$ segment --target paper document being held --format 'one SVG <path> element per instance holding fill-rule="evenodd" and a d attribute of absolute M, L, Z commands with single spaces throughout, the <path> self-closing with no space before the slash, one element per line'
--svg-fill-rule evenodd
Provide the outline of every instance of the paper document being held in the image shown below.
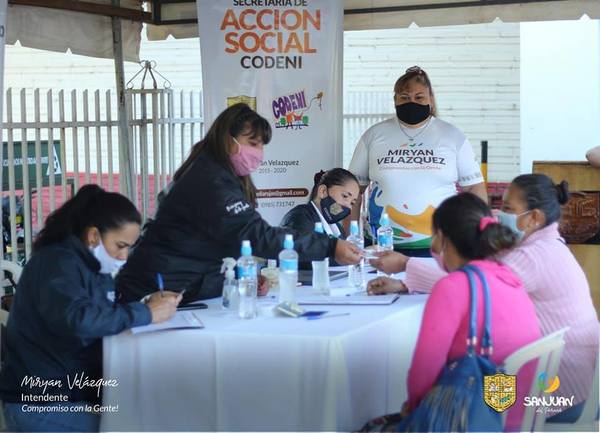
<path fill-rule="evenodd" d="M 196 311 L 178 311 L 170 320 L 160 323 L 130 328 L 133 334 L 137 334 L 164 330 L 187 329 L 200 329 L 205 327 Z"/>

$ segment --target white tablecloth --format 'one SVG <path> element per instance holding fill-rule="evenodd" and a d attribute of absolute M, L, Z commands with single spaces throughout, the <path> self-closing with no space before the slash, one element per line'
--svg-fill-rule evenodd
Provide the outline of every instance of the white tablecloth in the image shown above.
<path fill-rule="evenodd" d="M 104 378 L 118 379 L 119 387 L 104 389 L 104 405 L 118 405 L 118 412 L 102 415 L 102 431 L 350 431 L 358 429 L 370 418 L 399 410 L 406 397 L 406 378 L 418 332 L 426 295 L 404 295 L 391 306 L 317 306 L 309 309 L 352 313 L 346 316 L 311 321 L 301 318 L 274 317 L 264 314 L 253 320 L 243 320 L 221 310 L 218 300 L 211 301 L 209 309 L 199 311 L 206 329 L 169 331 L 133 336 L 130 331 L 104 339 Z M 269 299 L 259 302 L 265 313 L 269 307 Z"/>

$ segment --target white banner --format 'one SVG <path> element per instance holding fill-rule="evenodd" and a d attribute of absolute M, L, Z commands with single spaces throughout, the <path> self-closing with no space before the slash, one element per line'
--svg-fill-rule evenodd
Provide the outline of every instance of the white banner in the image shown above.
<path fill-rule="evenodd" d="M 5 42 L 6 26 L 7 4 L 7 0 L 0 0 L 0 143 L 2 138 L 2 129 L 3 109 L 4 89 L 3 85 L 4 81 L 4 60 Z"/>
<path fill-rule="evenodd" d="M 271 123 L 273 134 L 272 142 L 265 147 L 265 161 L 252 177 L 259 191 L 259 210 L 265 219 L 276 226 L 285 213 L 298 204 L 307 202 L 315 172 L 342 165 L 342 68 L 343 36 L 343 2 L 339 0 L 202 0 L 197 2 L 202 64 L 205 125 L 209 126 L 219 113 L 228 106 L 241 101 L 248 103 Z"/>

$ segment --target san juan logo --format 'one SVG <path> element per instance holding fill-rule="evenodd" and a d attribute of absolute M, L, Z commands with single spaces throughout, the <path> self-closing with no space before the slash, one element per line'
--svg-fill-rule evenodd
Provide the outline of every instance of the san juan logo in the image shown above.
<path fill-rule="evenodd" d="M 296 130 L 308 127 L 310 123 L 310 119 L 309 112 L 317 106 L 322 112 L 322 103 L 324 92 L 320 91 L 314 97 L 307 96 L 305 91 L 303 90 L 297 92 L 280 96 L 272 101 L 272 109 L 275 120 L 275 127 L 280 128 Z"/>
<path fill-rule="evenodd" d="M 548 377 L 546 372 L 541 372 L 537 378 L 537 386 L 541 394 L 538 396 L 528 396 L 524 397 L 524 407 L 536 407 L 536 413 L 544 413 L 548 415 L 555 414 L 573 406 L 574 400 L 574 396 L 567 397 L 565 396 L 546 395 L 556 392 L 560 386 L 560 380 L 558 376 L 551 378 Z"/>
<path fill-rule="evenodd" d="M 485 403 L 497 412 L 502 413 L 512 406 L 516 401 L 516 376 L 500 373 L 490 376 L 484 376 L 484 399 Z"/>
<path fill-rule="evenodd" d="M 555 376 L 551 381 L 547 379 L 547 375 L 544 371 L 538 376 L 537 385 L 540 390 L 547 394 L 552 393 L 558 389 L 560 385 L 560 380 L 558 376 Z"/>
<path fill-rule="evenodd" d="M 229 107 L 238 103 L 244 103 L 249 106 L 252 110 L 257 111 L 257 99 L 258 98 L 245 95 L 238 95 L 240 96 L 228 97 L 227 98 L 227 107 Z"/>

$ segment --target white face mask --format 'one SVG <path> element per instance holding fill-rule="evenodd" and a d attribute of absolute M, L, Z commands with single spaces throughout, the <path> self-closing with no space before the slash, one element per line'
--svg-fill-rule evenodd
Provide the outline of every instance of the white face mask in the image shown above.
<path fill-rule="evenodd" d="M 99 272 L 103 274 L 110 274 L 114 276 L 120 269 L 124 265 L 126 261 L 117 259 L 110 256 L 103 244 L 102 239 L 97 246 L 90 247 L 90 251 L 94 256 L 100 263 L 101 267 Z"/>

